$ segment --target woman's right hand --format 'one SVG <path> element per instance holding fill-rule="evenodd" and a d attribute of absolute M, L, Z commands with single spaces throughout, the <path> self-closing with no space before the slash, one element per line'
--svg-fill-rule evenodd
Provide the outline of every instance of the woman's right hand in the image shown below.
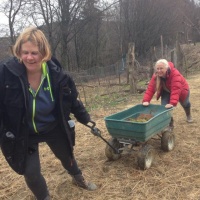
<path fill-rule="evenodd" d="M 143 104 L 142 102 L 143 106 L 149 106 L 149 102 L 143 102 Z"/>

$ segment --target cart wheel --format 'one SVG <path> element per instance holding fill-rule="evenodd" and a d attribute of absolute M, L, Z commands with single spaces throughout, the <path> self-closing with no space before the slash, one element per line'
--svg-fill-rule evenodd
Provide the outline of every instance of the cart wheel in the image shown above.
<path fill-rule="evenodd" d="M 152 164 L 154 157 L 154 150 L 152 146 L 147 144 L 148 145 L 146 145 L 139 150 L 137 158 L 138 165 L 140 169 L 144 170 L 150 168 Z"/>
<path fill-rule="evenodd" d="M 120 154 L 116 154 L 112 148 L 107 144 L 105 150 L 105 154 L 109 160 L 114 160 L 112 161 L 117 160 L 121 157 L 122 150 L 120 150 Z M 119 142 L 116 138 L 112 138 L 107 141 L 111 144 L 110 145 L 117 149 L 121 148 L 122 146 L 123 148 L 123 144 L 119 143 Z"/>
<path fill-rule="evenodd" d="M 169 131 L 164 132 L 162 133 L 161 142 L 161 148 L 164 149 L 162 150 L 167 152 L 173 150 L 175 145 L 175 135 L 171 132 Z"/>

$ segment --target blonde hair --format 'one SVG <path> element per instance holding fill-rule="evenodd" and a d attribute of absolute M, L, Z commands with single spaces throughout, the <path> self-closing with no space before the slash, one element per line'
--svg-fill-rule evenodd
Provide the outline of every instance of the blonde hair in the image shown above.
<path fill-rule="evenodd" d="M 42 61 L 46 62 L 47 61 L 51 59 L 51 51 L 49 43 L 46 38 L 43 32 L 35 27 L 32 26 L 25 29 L 24 30 L 18 37 L 16 41 L 14 46 L 13 47 L 13 52 L 14 56 L 16 56 L 21 62 L 20 56 L 21 58 L 21 50 L 22 44 L 23 44 L 29 41 L 33 43 L 34 45 L 38 46 L 39 52 L 42 56 Z"/>
<path fill-rule="evenodd" d="M 162 63 L 165 68 L 168 69 L 169 67 L 168 61 L 165 59 L 159 59 L 155 64 L 154 70 L 155 69 L 156 71 L 156 66 Z M 159 92 L 161 88 L 161 79 L 157 74 L 156 79 L 156 92 Z"/>

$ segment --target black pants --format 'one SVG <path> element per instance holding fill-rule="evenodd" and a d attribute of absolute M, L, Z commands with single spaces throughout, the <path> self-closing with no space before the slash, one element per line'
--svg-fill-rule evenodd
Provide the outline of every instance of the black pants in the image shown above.
<path fill-rule="evenodd" d="M 45 197 L 48 196 L 48 190 L 46 182 L 44 178 L 41 173 L 41 169 L 39 155 L 39 150 L 38 146 L 39 142 L 46 142 L 54 154 L 61 162 L 63 166 L 67 171 L 70 175 L 76 175 L 81 173 L 80 169 L 78 167 L 75 159 L 72 159 L 70 153 L 69 154 L 68 142 L 67 138 L 65 134 L 58 126 L 51 131 L 50 132 L 45 134 L 46 135 L 35 135 L 31 137 L 30 138 L 29 150 L 27 154 L 27 157 L 24 177 L 26 182 L 26 183 L 37 199 L 38 200 L 44 200 Z"/>
<path fill-rule="evenodd" d="M 165 91 L 164 90 L 161 96 L 161 105 L 162 105 L 166 106 L 164 105 L 169 104 L 170 100 L 170 93 Z M 188 94 L 186 98 L 183 102 L 179 101 L 181 105 L 183 108 L 187 108 L 191 107 L 191 104 L 189 99 L 190 97 L 190 91 L 188 91 Z"/>

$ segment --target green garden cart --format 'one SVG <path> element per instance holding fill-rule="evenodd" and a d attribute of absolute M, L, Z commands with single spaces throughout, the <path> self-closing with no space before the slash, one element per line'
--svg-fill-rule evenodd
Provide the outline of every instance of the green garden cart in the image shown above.
<path fill-rule="evenodd" d="M 130 108 L 117 113 L 111 115 L 104 118 L 105 120 L 106 127 L 111 137 L 106 146 L 105 150 L 105 154 L 109 160 L 116 160 L 120 158 L 123 151 L 130 150 L 137 151 L 137 163 L 140 169 L 144 170 L 150 168 L 152 164 L 155 154 L 153 146 L 149 144 L 149 140 L 158 137 L 161 141 L 161 149 L 167 152 L 173 150 L 175 145 L 175 136 L 173 133 L 173 128 L 170 127 L 169 124 L 171 120 L 173 108 L 167 109 L 161 105 L 155 105 L 151 104 L 146 107 L 141 104 L 139 104 Z"/>

